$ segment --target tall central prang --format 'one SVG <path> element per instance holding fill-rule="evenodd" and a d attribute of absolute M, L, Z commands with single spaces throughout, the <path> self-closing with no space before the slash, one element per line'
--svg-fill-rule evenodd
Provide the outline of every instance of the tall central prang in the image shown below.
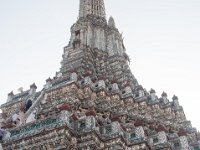
<path fill-rule="evenodd" d="M 102 0 L 80 0 L 79 18 L 86 17 L 88 16 L 86 15 L 93 15 L 104 18 L 106 19 L 105 10 L 104 1 Z"/>
<path fill-rule="evenodd" d="M 82 77 L 89 75 L 93 81 L 104 78 L 105 84 L 109 84 L 113 82 L 117 81 L 120 88 L 125 88 L 125 85 L 129 84 L 132 89 L 138 85 L 136 80 L 132 74 L 129 68 L 128 63 L 129 59 L 124 45 L 122 36 L 119 32 L 115 25 L 114 19 L 111 16 L 107 24 L 105 13 L 104 0 L 80 0 L 80 4 L 79 15 L 77 22 L 71 27 L 71 36 L 69 44 L 65 47 L 64 52 L 61 70 L 62 75 L 68 75 L 71 70 L 75 70 L 81 78 Z"/>
<path fill-rule="evenodd" d="M 170 102 L 167 95 L 164 91 L 160 98 L 157 96 L 155 90 L 151 89 L 149 92 L 139 84 L 129 68 L 129 58 L 126 52 L 122 37 L 115 25 L 114 19 L 110 17 L 107 23 L 104 4 L 104 0 L 80 0 L 79 16 L 76 22 L 71 28 L 71 36 L 68 44 L 64 49 L 60 70 L 52 79 L 48 78 L 44 87 L 41 91 L 37 91 L 37 86 L 33 83 L 29 89 L 16 94 L 10 92 L 6 103 L 1 105 L 2 113 L 0 116 L 1 129 L 0 127 L 0 149 L 9 150 L 95 150 L 195 150 L 200 150 L 200 135 L 195 128 L 192 127 L 191 122 L 187 120 L 182 107 L 179 103 L 177 96 L 174 96 Z"/>

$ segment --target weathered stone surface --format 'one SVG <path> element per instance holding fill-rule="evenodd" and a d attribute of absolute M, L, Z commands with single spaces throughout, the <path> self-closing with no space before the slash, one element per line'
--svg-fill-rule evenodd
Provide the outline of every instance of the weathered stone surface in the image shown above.
<path fill-rule="evenodd" d="M 55 149 L 86 150 L 146 150 L 150 149 L 157 150 L 168 150 L 172 149 L 177 150 L 199 149 L 200 137 L 196 130 L 186 118 L 183 110 L 178 101 L 178 97 L 174 96 L 171 102 L 164 91 L 161 98 L 157 96 L 155 90 L 148 92 L 140 85 L 130 70 L 129 65 L 129 59 L 121 35 L 116 27 L 114 19 L 111 17 L 107 24 L 103 0 L 80 0 L 80 4 L 79 17 L 77 21 L 71 28 L 71 37 L 68 45 L 64 49 L 60 71 L 58 71 L 53 79 L 47 79 L 43 90 L 36 92 L 37 86 L 33 83 L 28 91 L 21 90 L 20 94 L 9 93 L 7 102 L 1 106 L 3 112 L 0 116 L 1 126 L 5 128 L 2 144 L 4 150 L 16 150 L 20 149 L 27 150 L 29 149 L 36 150 L 40 149 L 45 150 Z M 15 121 L 12 120 L 15 115 Z"/>

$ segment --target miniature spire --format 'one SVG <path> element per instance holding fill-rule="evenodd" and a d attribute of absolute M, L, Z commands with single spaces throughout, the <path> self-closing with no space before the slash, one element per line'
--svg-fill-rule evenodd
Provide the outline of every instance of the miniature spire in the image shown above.
<path fill-rule="evenodd" d="M 116 28 L 114 18 L 111 16 L 109 19 L 108 24 L 111 28 L 112 27 Z"/>
<path fill-rule="evenodd" d="M 151 94 L 155 93 L 154 94 L 156 93 L 154 89 L 151 89 L 150 91 L 150 95 Z"/>
<path fill-rule="evenodd" d="M 161 94 L 162 98 L 167 97 L 167 92 L 166 94 L 163 90 L 162 96 Z"/>
<path fill-rule="evenodd" d="M 172 99 L 174 103 L 174 106 L 177 108 L 179 108 L 180 105 L 179 104 L 178 98 L 175 94 Z"/>
<path fill-rule="evenodd" d="M 79 18 L 84 17 L 86 17 L 88 15 L 94 15 L 105 18 L 106 19 L 105 11 L 104 0 L 80 0 L 79 16 Z"/>
<path fill-rule="evenodd" d="M 13 91 L 12 91 L 9 93 L 8 94 L 7 102 L 9 102 L 13 99 L 14 95 Z"/>
<path fill-rule="evenodd" d="M 157 99 L 156 92 L 154 89 L 151 89 L 150 92 L 150 96 L 152 101 L 155 101 Z"/>
<path fill-rule="evenodd" d="M 161 94 L 164 105 L 165 104 L 169 103 L 169 101 L 167 97 L 168 97 L 167 92 L 166 94 L 163 90 L 162 96 Z"/>
<path fill-rule="evenodd" d="M 35 94 L 37 87 L 35 83 L 34 82 L 31 86 L 30 84 L 30 89 L 29 94 L 31 95 Z"/>
<path fill-rule="evenodd" d="M 34 82 L 31 86 L 30 84 L 30 89 L 37 89 L 37 87 L 35 83 Z"/>

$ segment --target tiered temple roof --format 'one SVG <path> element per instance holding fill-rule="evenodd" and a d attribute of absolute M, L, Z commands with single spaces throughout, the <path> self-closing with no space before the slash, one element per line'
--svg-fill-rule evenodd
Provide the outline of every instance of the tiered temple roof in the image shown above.
<path fill-rule="evenodd" d="M 4 150 L 16 150 L 21 149 L 26 150 L 30 149 L 35 150 L 41 149 L 46 150 L 54 149 L 59 150 L 69 149 L 70 150 L 170 150 L 200 150 L 200 135 L 187 119 L 183 110 L 178 101 L 178 97 L 174 96 L 171 101 L 164 91 L 160 98 L 156 95 L 156 91 L 152 88 L 149 92 L 140 85 L 132 73 L 129 67 L 129 60 L 123 41 L 122 37 L 118 30 L 112 17 L 107 22 L 105 13 L 105 9 L 103 0 L 80 0 L 79 17 L 77 21 L 71 28 L 71 36 L 69 44 L 64 49 L 62 64 L 60 70 L 53 79 L 48 78 L 44 87 L 41 91 L 36 91 L 37 87 L 34 83 L 31 85 L 29 90 L 16 94 L 12 92 L 8 94 L 7 102 L 1 106 L 2 112 L 0 116 L 1 126 L 1 130 L 4 129 L 3 134 L 2 146 Z"/>

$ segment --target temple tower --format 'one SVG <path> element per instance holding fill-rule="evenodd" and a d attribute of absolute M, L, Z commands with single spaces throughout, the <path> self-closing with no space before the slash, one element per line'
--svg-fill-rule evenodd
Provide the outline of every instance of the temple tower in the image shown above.
<path fill-rule="evenodd" d="M 200 135 L 195 128 L 192 127 L 191 122 L 187 120 L 182 107 L 179 103 L 177 96 L 172 97 L 173 101 L 169 100 L 165 91 L 159 99 L 154 89 L 149 92 L 140 85 L 130 69 L 129 64 L 130 60 L 126 52 L 122 36 L 117 28 L 113 16 L 106 20 L 104 4 L 104 0 L 80 0 L 80 5 L 79 16 L 76 22 L 71 26 L 71 38 L 63 53 L 60 71 L 52 78 L 48 78 L 44 87 L 41 91 L 37 91 L 37 86 L 32 84 L 29 90 L 21 91 L 17 94 L 10 92 L 6 103 L 0 106 L 2 113 L 0 113 L 0 149 L 9 150 L 37 150 L 35 149 L 48 150 L 52 149 L 61 150 L 67 149 L 74 150 L 175 150 L 200 150 Z"/>
<path fill-rule="evenodd" d="M 80 0 L 79 16 L 77 21 L 72 25 L 71 30 L 71 37 L 68 45 L 64 48 L 64 52 L 61 67 L 61 72 L 64 76 L 69 75 L 70 70 L 76 70 L 80 77 L 92 71 L 91 78 L 99 78 L 104 77 L 110 80 L 106 81 L 109 82 L 115 78 L 121 81 L 120 85 L 125 85 L 129 82 L 132 87 L 135 87 L 137 84 L 136 80 L 132 74 L 128 65 L 129 59 L 124 46 L 122 36 L 115 24 L 114 18 L 110 17 L 107 22 L 105 13 L 104 0 Z M 70 60 L 71 56 L 77 56 Z M 112 68 L 114 71 L 113 73 Z"/>
<path fill-rule="evenodd" d="M 105 12 L 104 1 L 102 0 L 80 0 L 79 18 L 83 17 L 87 17 L 87 15 L 95 15 L 101 17 L 106 18 Z"/>

